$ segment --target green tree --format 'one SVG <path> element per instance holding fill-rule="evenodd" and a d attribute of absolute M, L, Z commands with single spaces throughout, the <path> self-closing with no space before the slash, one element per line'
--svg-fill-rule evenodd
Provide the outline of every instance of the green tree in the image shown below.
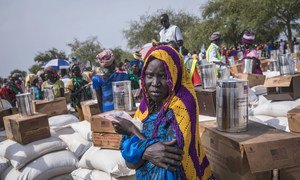
<path fill-rule="evenodd" d="M 292 30 L 300 31 L 300 21 L 299 23 L 300 18 L 300 1 L 298 0 L 287 0 L 283 1 L 279 0 L 266 0 L 268 1 L 263 1 L 262 5 L 266 8 L 269 13 L 269 15 L 274 15 L 270 17 L 269 21 L 276 21 L 277 25 L 282 29 L 290 45 L 292 52 L 293 50 L 293 43 L 292 45 L 293 35 Z"/>
<path fill-rule="evenodd" d="M 10 72 L 10 76 L 11 76 L 15 73 L 18 73 L 22 75 L 22 77 L 24 77 L 28 74 L 27 73 L 26 71 L 18 70 L 20 69 L 15 69 Z"/>
<path fill-rule="evenodd" d="M 44 52 L 37 52 L 39 53 L 35 56 L 34 61 L 39 63 L 43 63 L 53 59 L 67 59 L 66 53 L 64 51 L 60 51 L 55 48 L 51 48 L 53 49 L 50 49 Z"/>
<path fill-rule="evenodd" d="M 123 33 L 125 37 L 128 41 L 128 47 L 132 49 L 139 49 L 145 44 L 149 42 L 154 39 L 159 41 L 159 33 L 161 29 L 160 21 L 159 19 L 161 14 L 165 13 L 168 14 L 170 21 L 171 24 L 174 24 L 178 26 L 181 30 L 183 34 L 184 39 L 184 43 L 186 42 L 185 40 L 186 36 L 185 32 L 187 31 L 190 26 L 192 26 L 198 22 L 199 22 L 199 18 L 195 16 L 189 14 L 182 11 L 176 12 L 172 10 L 160 10 L 156 13 L 151 15 L 147 14 L 140 16 L 140 17 L 138 21 L 131 21 L 128 29 L 124 30 Z"/>
<path fill-rule="evenodd" d="M 75 56 L 79 62 L 86 63 L 87 63 L 89 60 L 90 64 L 95 64 L 96 56 L 102 49 L 101 46 L 100 42 L 98 41 L 96 36 L 92 37 L 91 37 L 84 41 L 82 41 L 82 42 L 75 38 L 73 42 L 66 44 L 71 48 L 71 52 L 70 56 Z"/>
<path fill-rule="evenodd" d="M 30 67 L 28 68 L 30 69 L 28 69 L 30 73 L 34 74 L 38 74 L 37 73 L 41 68 L 41 66 L 37 64 L 35 64 Z"/>
<path fill-rule="evenodd" d="M 205 22 L 209 22 L 206 27 L 214 31 L 219 31 L 223 34 L 225 45 L 235 45 L 239 43 L 243 33 L 247 30 L 255 33 L 257 42 L 265 42 L 278 39 L 281 32 L 285 32 L 286 35 L 289 42 L 291 42 L 292 36 L 292 29 L 299 27 L 300 9 L 300 0 L 287 0 L 283 1 L 279 0 L 267 0 L 263 1 L 255 0 L 250 1 L 244 0 L 212 0 L 202 7 L 202 16 Z M 212 33 L 212 31 L 208 31 L 208 35 Z"/>
<path fill-rule="evenodd" d="M 113 49 L 112 50 L 115 57 L 116 61 L 120 62 L 120 61 L 124 62 L 125 59 L 129 59 L 127 60 L 133 59 L 133 57 L 132 53 L 129 52 L 121 49 L 120 47 L 117 47 Z"/>

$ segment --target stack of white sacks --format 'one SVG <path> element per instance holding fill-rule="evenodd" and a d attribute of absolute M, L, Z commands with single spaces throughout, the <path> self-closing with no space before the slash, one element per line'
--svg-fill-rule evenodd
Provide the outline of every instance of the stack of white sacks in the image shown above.
<path fill-rule="evenodd" d="M 16 179 L 21 180 L 53 179 L 58 180 L 69 180 L 73 179 L 78 180 L 105 179 L 134 179 L 135 171 L 127 168 L 124 160 L 121 155 L 120 151 L 116 150 L 107 150 L 92 146 L 90 124 L 88 121 L 79 121 L 76 117 L 70 114 L 63 115 L 60 115 L 49 118 L 49 123 L 51 131 L 51 137 L 30 143 L 26 145 L 22 145 L 11 140 L 7 140 L 0 142 L 0 180 L 12 180 Z"/>
<path fill-rule="evenodd" d="M 300 105 L 300 98 L 296 100 L 292 101 L 273 101 L 267 100 L 264 96 L 267 92 L 266 88 L 262 85 L 260 86 L 256 86 L 250 89 L 249 90 L 249 103 L 251 107 L 249 111 L 249 119 L 253 121 L 254 121 L 274 127 L 277 129 L 280 129 L 289 132 L 288 121 L 287 116 L 287 112 L 295 107 Z"/>

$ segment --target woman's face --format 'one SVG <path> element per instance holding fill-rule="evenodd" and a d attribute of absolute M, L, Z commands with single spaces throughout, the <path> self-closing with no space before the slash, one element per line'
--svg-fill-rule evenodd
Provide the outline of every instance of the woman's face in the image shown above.
<path fill-rule="evenodd" d="M 160 61 L 156 59 L 153 59 L 148 65 L 146 70 L 145 71 L 145 87 L 147 92 L 149 96 L 154 102 L 159 103 L 163 102 L 168 96 L 168 88 L 169 90 L 167 83 L 167 75 L 164 68 L 163 62 Z"/>

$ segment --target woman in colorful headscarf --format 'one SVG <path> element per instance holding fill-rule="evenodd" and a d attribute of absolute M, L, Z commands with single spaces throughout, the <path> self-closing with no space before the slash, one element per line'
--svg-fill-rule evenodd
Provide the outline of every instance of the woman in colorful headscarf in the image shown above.
<path fill-rule="evenodd" d="M 242 43 L 244 44 L 245 48 L 243 55 L 244 56 L 243 59 L 244 59 L 248 58 L 253 59 L 252 72 L 254 74 L 262 74 L 262 69 L 261 71 L 259 56 L 253 45 L 255 41 L 255 35 L 251 33 L 245 33 L 242 38 Z"/>
<path fill-rule="evenodd" d="M 43 99 L 43 97 L 40 86 L 39 85 L 39 80 L 37 75 L 33 74 L 28 74 L 25 79 L 25 87 L 28 89 L 26 90 L 33 93 L 33 96 L 35 100 L 39 100 Z"/>
<path fill-rule="evenodd" d="M 71 106 L 74 108 L 76 108 L 77 113 L 78 111 L 79 119 L 82 120 L 84 119 L 82 110 L 80 102 L 83 101 L 87 100 L 92 99 L 92 96 L 88 82 L 84 80 L 82 74 L 81 76 L 81 71 L 79 65 L 75 64 L 71 67 L 72 78 L 69 81 L 67 85 L 67 89 L 70 91 L 71 95 Z"/>
<path fill-rule="evenodd" d="M 48 80 L 44 81 L 41 87 L 42 92 L 44 92 L 46 87 L 52 88 L 53 92 L 55 98 L 62 97 L 64 97 L 64 85 L 63 81 L 60 80 L 60 76 L 59 76 L 57 71 L 53 68 L 51 67 L 47 67 L 44 71 L 46 79 Z"/>
<path fill-rule="evenodd" d="M 121 146 L 121 152 L 129 167 L 136 169 L 136 179 L 213 179 L 208 160 L 202 147 L 200 140 L 198 116 L 198 106 L 192 82 L 183 64 L 182 58 L 175 49 L 169 46 L 157 46 L 145 60 L 145 64 L 141 75 L 143 98 L 137 111 L 135 117 L 141 120 L 143 124 L 143 128 L 141 133 L 130 121 L 116 116 L 117 122 L 113 122 L 114 127 L 117 132 L 124 135 Z"/>
<path fill-rule="evenodd" d="M 112 82 L 114 82 L 128 80 L 128 76 L 127 73 L 119 73 L 115 72 L 115 66 L 114 62 L 115 58 L 112 51 L 110 49 L 106 49 L 100 53 L 96 56 L 100 64 L 101 68 L 101 74 L 97 74 L 92 78 L 93 84 L 93 88 L 96 92 L 97 99 L 98 101 L 98 105 L 101 112 L 105 112 L 109 111 L 114 110 L 113 92 L 112 87 Z"/>

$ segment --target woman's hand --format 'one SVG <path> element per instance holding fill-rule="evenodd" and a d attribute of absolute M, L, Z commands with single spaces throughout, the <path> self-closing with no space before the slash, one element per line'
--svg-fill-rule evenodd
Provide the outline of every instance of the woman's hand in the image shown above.
<path fill-rule="evenodd" d="M 173 166 L 180 166 L 181 164 L 182 157 L 184 153 L 181 149 L 174 147 L 175 143 L 176 145 L 176 141 L 174 138 L 172 141 L 166 142 L 159 142 L 152 145 L 147 148 L 144 153 L 142 158 L 145 160 L 148 160 L 154 164 L 167 170 L 174 171 L 177 169 Z"/>
<path fill-rule="evenodd" d="M 112 122 L 113 126 L 115 130 L 118 134 L 126 135 L 130 136 L 136 133 L 136 131 L 140 131 L 137 128 L 131 121 L 124 118 L 118 116 L 114 116 L 114 118 L 119 122 L 113 121 Z"/>

